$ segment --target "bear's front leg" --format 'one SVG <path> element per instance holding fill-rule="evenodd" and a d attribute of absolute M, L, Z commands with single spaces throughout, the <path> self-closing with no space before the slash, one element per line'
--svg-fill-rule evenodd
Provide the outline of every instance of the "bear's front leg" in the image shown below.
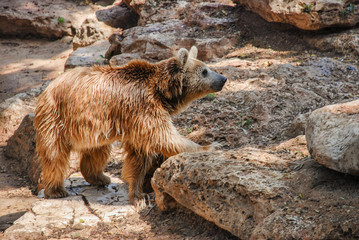
<path fill-rule="evenodd" d="M 212 151 L 219 147 L 219 143 L 213 143 L 209 145 L 202 146 L 190 140 L 179 134 L 173 125 L 170 123 L 166 130 L 156 135 L 162 134 L 163 138 L 160 140 L 153 138 L 151 142 L 155 143 L 153 147 L 156 151 L 164 156 L 169 157 L 176 155 L 183 152 L 193 152 Z M 166 129 L 163 127 L 159 129 Z"/>
<path fill-rule="evenodd" d="M 122 177 L 129 185 L 129 199 L 131 204 L 136 205 L 136 200 L 140 200 L 144 199 L 145 195 L 142 190 L 142 188 L 146 174 L 151 168 L 152 164 L 152 160 L 153 156 L 143 153 L 139 150 L 137 150 L 129 144 L 125 144 L 125 148 L 126 156 L 122 170 Z"/>

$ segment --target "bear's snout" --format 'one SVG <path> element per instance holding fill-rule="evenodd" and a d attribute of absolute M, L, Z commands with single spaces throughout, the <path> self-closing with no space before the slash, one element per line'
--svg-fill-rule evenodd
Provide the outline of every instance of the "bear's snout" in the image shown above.
<path fill-rule="evenodd" d="M 223 87 L 227 80 L 227 78 L 217 73 L 212 71 L 211 73 L 213 81 L 212 87 L 211 87 L 215 92 L 220 91 L 221 91 Z"/>

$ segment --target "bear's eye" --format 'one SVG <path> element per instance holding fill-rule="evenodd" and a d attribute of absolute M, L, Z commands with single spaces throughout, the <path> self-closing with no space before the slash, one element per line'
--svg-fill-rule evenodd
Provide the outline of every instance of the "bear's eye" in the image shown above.
<path fill-rule="evenodd" d="M 208 72 L 207 68 L 206 70 L 205 68 L 202 72 L 202 76 L 205 77 L 207 76 Z"/>

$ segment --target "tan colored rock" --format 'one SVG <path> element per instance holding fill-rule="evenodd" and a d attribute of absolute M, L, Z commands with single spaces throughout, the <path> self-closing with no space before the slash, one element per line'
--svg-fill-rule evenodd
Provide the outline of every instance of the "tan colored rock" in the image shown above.
<path fill-rule="evenodd" d="M 275 201 L 270 200 L 276 197 L 286 198 L 286 187 L 284 183 L 277 180 L 282 178 L 284 173 L 266 168 L 260 169 L 258 166 L 250 164 L 258 158 L 264 159 L 268 162 L 258 163 L 258 165 L 267 164 L 278 164 L 284 162 L 275 156 L 267 153 L 253 149 L 248 149 L 240 152 L 222 152 L 212 153 L 182 154 L 171 158 L 162 164 L 161 168 L 157 169 L 152 180 L 152 185 L 156 195 L 156 200 L 158 207 L 162 210 L 168 210 L 174 206 L 173 199 L 208 220 L 213 222 L 220 227 L 243 239 L 249 239 L 256 223 L 260 222 L 274 210 L 276 205 Z"/>
<path fill-rule="evenodd" d="M 331 0 L 309 1 L 302 1 L 298 0 L 292 1 L 283 1 L 277 0 L 261 1 L 257 0 L 253 1 L 239 0 L 233 0 L 237 3 L 258 14 L 266 20 L 270 22 L 275 22 L 291 24 L 301 29 L 308 30 L 316 30 L 324 28 L 337 26 L 346 27 L 356 25 L 359 21 L 359 12 L 358 5 L 348 0 Z"/>
<path fill-rule="evenodd" d="M 314 159 L 319 163 L 327 167 L 340 172 L 359 175 L 359 100 L 351 102 L 326 106 L 312 112 L 309 116 L 306 128 L 306 137 L 309 151 Z"/>
<path fill-rule="evenodd" d="M 98 21 L 96 17 L 94 16 L 86 19 L 78 29 L 76 29 L 76 34 L 73 39 L 73 49 L 75 50 L 80 47 L 85 47 L 93 44 L 99 41 L 108 40 L 113 33 L 117 32 L 115 29 L 109 26 L 102 22 Z"/>

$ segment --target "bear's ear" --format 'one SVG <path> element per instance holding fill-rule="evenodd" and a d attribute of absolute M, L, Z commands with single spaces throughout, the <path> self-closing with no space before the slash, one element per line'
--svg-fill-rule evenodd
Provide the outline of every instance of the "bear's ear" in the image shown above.
<path fill-rule="evenodd" d="M 183 66 L 187 63 L 187 62 L 189 54 L 187 50 L 188 49 L 182 48 L 178 51 L 177 56 L 177 58 L 179 61 L 182 67 Z"/>
<path fill-rule="evenodd" d="M 197 59 L 198 51 L 197 47 L 196 46 L 192 46 L 189 52 L 189 57 L 194 58 L 192 59 Z"/>

